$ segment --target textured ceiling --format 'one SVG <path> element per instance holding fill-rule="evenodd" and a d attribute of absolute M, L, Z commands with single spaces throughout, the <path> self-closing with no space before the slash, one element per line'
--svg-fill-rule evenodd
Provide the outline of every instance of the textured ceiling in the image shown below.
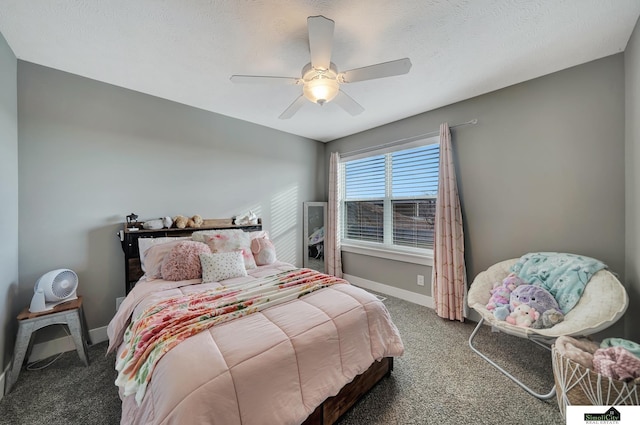
<path fill-rule="evenodd" d="M 355 1 L 303 0 L 108 0 L 52 0 L 46 1 L 0 0 L 0 29 L 17 58 L 317 140 L 329 141 L 624 50 L 640 13 L 640 0 L 359 0 Z M 409 56 L 414 66 L 407 75 L 344 85 L 342 89 L 366 109 L 360 116 L 351 116 L 334 104 L 319 105 L 308 103 L 290 120 L 278 120 L 279 114 L 302 92 L 299 86 L 240 85 L 229 82 L 232 73 L 299 77 L 301 69 L 309 60 L 306 17 L 320 14 L 336 21 L 332 60 L 341 71 Z"/>

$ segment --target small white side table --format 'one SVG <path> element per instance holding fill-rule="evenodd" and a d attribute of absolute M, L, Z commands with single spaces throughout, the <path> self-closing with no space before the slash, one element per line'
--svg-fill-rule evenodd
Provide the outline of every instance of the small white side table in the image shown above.
<path fill-rule="evenodd" d="M 50 325 L 59 324 L 67 324 L 80 358 L 86 367 L 90 364 L 87 349 L 87 334 L 82 307 L 82 296 L 76 299 L 59 305 L 48 311 L 37 313 L 30 313 L 27 307 L 17 316 L 18 322 L 18 331 L 11 368 L 8 372 L 6 383 L 5 394 L 9 393 L 16 381 L 22 368 L 25 356 L 28 358 L 33 346 L 33 333 L 40 329 Z"/>

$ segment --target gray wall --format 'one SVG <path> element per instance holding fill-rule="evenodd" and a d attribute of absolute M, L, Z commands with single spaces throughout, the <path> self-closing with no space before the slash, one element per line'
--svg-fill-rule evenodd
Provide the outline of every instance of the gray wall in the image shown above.
<path fill-rule="evenodd" d="M 624 53 L 625 67 L 625 90 L 626 94 L 625 121 L 625 153 L 626 213 L 625 221 L 626 251 L 625 255 L 626 267 L 626 281 L 631 305 L 626 316 L 626 322 L 625 335 L 631 340 L 640 341 L 640 329 L 638 325 L 640 318 L 640 268 L 640 173 L 638 169 L 640 165 L 640 20 L 636 26 Z"/>
<path fill-rule="evenodd" d="M 29 302 L 35 280 L 44 272 L 59 267 L 69 267 L 79 274 L 79 292 L 85 299 L 85 312 L 89 328 L 106 326 L 115 312 L 115 298 L 124 295 L 124 257 L 116 234 L 127 214 L 134 212 L 144 219 L 166 216 L 199 214 L 206 218 L 230 217 L 253 209 L 263 220 L 265 229 L 270 231 L 280 259 L 302 265 L 302 203 L 323 196 L 323 144 L 314 141 L 30 63 L 18 61 L 20 259 L 20 294 L 14 302 L 14 313 Z"/>
<path fill-rule="evenodd" d="M 451 131 L 465 228 L 466 263 L 469 282 L 481 271 L 500 260 L 517 257 L 529 251 L 561 251 L 579 253 L 601 259 L 622 277 L 624 270 L 625 201 L 624 184 L 624 65 L 622 53 L 549 75 L 331 142 L 326 147 L 325 162 L 332 151 L 346 152 L 436 130 L 441 122 L 459 123 L 478 118 L 478 125 L 460 127 Z M 430 268 L 352 254 L 344 254 L 344 269 L 346 273 L 405 289 L 430 295 L 430 287 L 420 288 L 416 285 L 416 273 L 430 275 Z"/>
<path fill-rule="evenodd" d="M 17 61 L 15 56 L 2 35 L 0 33 L 0 233 L 2 240 L 0 247 L 0 345 L 0 365 L 3 369 L 10 360 L 17 328 L 13 314 L 15 310 L 14 295 L 17 289 L 19 276 L 18 249 L 18 133 L 17 106 Z"/>

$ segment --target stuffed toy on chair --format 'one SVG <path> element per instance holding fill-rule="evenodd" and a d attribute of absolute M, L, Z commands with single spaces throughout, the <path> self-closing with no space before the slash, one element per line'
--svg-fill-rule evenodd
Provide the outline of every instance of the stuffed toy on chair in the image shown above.
<path fill-rule="evenodd" d="M 506 317 L 506 321 L 511 324 L 522 327 L 530 327 L 538 320 L 540 316 L 538 312 L 532 307 L 526 304 L 520 304 Z"/>
<path fill-rule="evenodd" d="M 509 304 L 505 304 L 507 305 L 500 305 L 493 310 L 493 314 L 496 319 L 504 322 L 509 315 L 511 311 L 510 312 Z"/>
<path fill-rule="evenodd" d="M 553 309 L 560 310 L 557 302 L 553 296 L 545 289 L 536 285 L 522 285 L 513 290 L 510 296 L 510 305 L 512 312 L 519 304 L 525 304 L 529 305 L 541 313 L 548 310 Z"/>
<path fill-rule="evenodd" d="M 555 298 L 545 289 L 536 285 L 520 285 L 511 293 L 510 300 L 510 308 L 512 312 L 520 305 L 527 305 L 536 310 L 539 315 L 538 320 L 532 327 L 537 328 L 549 328 L 563 320 L 564 316 Z"/>
<path fill-rule="evenodd" d="M 558 310 L 552 309 L 544 312 L 540 315 L 539 319 L 534 322 L 531 327 L 537 329 L 543 329 L 550 328 L 556 324 L 562 322 L 564 319 L 564 314 Z"/>
<path fill-rule="evenodd" d="M 496 308 L 505 305 L 509 305 L 510 300 L 510 296 L 513 290 L 519 286 L 526 284 L 514 273 L 510 273 L 501 283 L 496 283 L 490 293 L 492 294 L 486 307 L 490 311 L 494 311 L 494 316 Z M 500 318 L 496 316 L 499 320 L 504 320 L 504 317 Z"/>

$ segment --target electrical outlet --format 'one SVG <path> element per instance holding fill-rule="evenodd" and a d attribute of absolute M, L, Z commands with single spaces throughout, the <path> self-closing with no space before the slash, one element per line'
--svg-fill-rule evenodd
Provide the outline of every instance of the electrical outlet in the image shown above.
<path fill-rule="evenodd" d="M 417 275 L 417 285 L 420 286 L 424 286 L 425 284 L 424 276 L 422 275 Z"/>

